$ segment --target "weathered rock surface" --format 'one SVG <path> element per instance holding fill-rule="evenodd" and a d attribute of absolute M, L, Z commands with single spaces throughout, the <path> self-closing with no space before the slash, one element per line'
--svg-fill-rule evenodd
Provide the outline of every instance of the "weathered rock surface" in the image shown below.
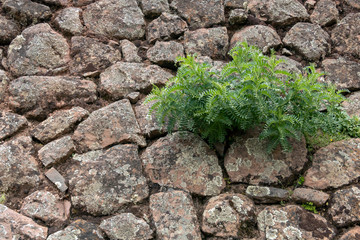
<path fill-rule="evenodd" d="M 4 100 L 5 96 L 9 83 L 9 79 L 6 74 L 5 71 L 4 71 L 0 69 L 0 102 L 2 102 Z M 1 60 L 1 52 L 0 54 L 0 62 Z"/>
<path fill-rule="evenodd" d="M 336 191 L 332 196 L 330 202 L 330 208 L 328 209 L 328 213 L 332 219 L 335 225 L 339 227 L 345 226 L 354 223 L 358 223 L 360 220 L 360 211 L 359 207 L 360 203 L 360 190 L 359 186 L 353 186 L 349 188 Z"/>
<path fill-rule="evenodd" d="M 142 61 L 142 59 L 138 54 L 138 48 L 133 43 L 128 40 L 125 39 L 120 41 L 120 45 L 122 53 L 123 58 L 125 62 L 136 62 L 138 63 Z"/>
<path fill-rule="evenodd" d="M 150 61 L 155 63 L 161 66 L 165 66 L 174 67 L 175 61 L 176 58 L 180 56 L 184 58 L 184 48 L 182 44 L 174 41 L 164 42 L 157 41 L 156 44 L 147 51 L 147 56 Z"/>
<path fill-rule="evenodd" d="M 102 36 L 119 39 L 123 39 L 125 38 L 129 40 L 139 39 L 143 37 L 145 33 L 145 22 L 143 16 L 143 14 L 137 4 L 136 0 L 101 0 L 87 6 L 83 13 L 83 17 L 85 25 L 91 33 Z"/>
<path fill-rule="evenodd" d="M 323 206 L 328 200 L 330 196 L 330 195 L 324 192 L 312 189 L 304 188 L 296 188 L 291 196 L 291 197 L 294 201 L 304 203 L 311 202 L 316 206 Z"/>
<path fill-rule="evenodd" d="M 74 35 L 78 35 L 82 33 L 84 27 L 83 26 L 80 19 L 80 15 L 82 12 L 81 8 L 70 7 L 62 10 L 60 12 L 55 19 L 54 22 L 59 29 L 65 33 L 71 34 Z"/>
<path fill-rule="evenodd" d="M 311 213 L 300 207 L 295 205 L 290 205 L 282 208 L 276 207 L 267 207 L 258 214 L 257 221 L 259 230 L 262 232 L 264 239 L 302 239 L 327 240 L 335 238 L 335 229 L 327 220 L 319 215 Z"/>
<path fill-rule="evenodd" d="M 179 188 L 194 193 L 207 196 L 218 195 L 225 186 L 221 171 L 216 154 L 209 147 L 199 136 L 188 132 L 176 132 L 159 139 L 146 149 L 141 156 L 145 171 L 152 182 L 156 183 L 160 185 Z"/>
<path fill-rule="evenodd" d="M 270 154 L 266 152 L 265 142 L 260 141 L 258 138 L 258 133 L 251 131 L 241 137 L 237 137 L 229 149 L 225 156 L 224 163 L 226 170 L 229 175 L 232 182 L 242 182 L 255 185 L 262 184 L 277 184 L 280 182 L 284 182 L 293 176 L 295 172 L 299 172 L 307 161 L 307 152 L 304 138 L 301 142 L 293 140 L 290 141 L 294 149 L 289 153 L 284 153 L 279 147 Z"/>
<path fill-rule="evenodd" d="M 243 8 L 245 9 L 247 4 L 247 0 L 225 0 L 224 3 L 225 7 L 228 8 Z"/>
<path fill-rule="evenodd" d="M 15 211 L 8 208 L 4 205 L 0 204 L 0 235 L 1 239 L 25 239 L 44 240 L 46 239 L 48 230 L 47 228 L 37 224 L 32 219 L 27 217 L 20 214 Z"/>
<path fill-rule="evenodd" d="M 355 240 L 360 238 L 360 226 L 355 226 L 357 227 L 352 228 L 343 234 L 339 239 L 340 240 Z"/>
<path fill-rule="evenodd" d="M 335 84 L 338 89 L 347 89 L 351 90 L 360 89 L 360 64 L 354 61 L 350 61 L 343 58 L 339 58 L 335 59 L 326 59 L 322 62 L 326 75 L 325 81 Z"/>
<path fill-rule="evenodd" d="M 72 0 L 74 6 L 79 7 L 85 6 L 96 1 L 97 0 Z"/>
<path fill-rule="evenodd" d="M 201 235 L 199 225 L 194 208 L 192 200 L 190 195 L 181 191 L 173 191 L 171 192 L 163 192 L 155 194 L 150 196 L 150 208 L 155 225 L 156 229 L 156 234 L 158 239 L 167 240 L 201 240 Z"/>
<path fill-rule="evenodd" d="M 8 51 L 8 63 L 10 71 L 16 76 L 31 75 L 44 75 L 55 74 L 67 70 L 67 63 L 70 61 L 69 48 L 65 38 L 56 32 L 46 23 L 42 23 L 33 26 L 26 29 L 11 42 Z"/>
<path fill-rule="evenodd" d="M 331 34 L 331 39 L 335 50 L 341 54 L 349 54 L 354 56 L 360 59 L 360 42 L 358 38 L 360 30 L 360 13 L 350 13 L 340 21 L 332 31 Z"/>
<path fill-rule="evenodd" d="M 68 187 L 65 182 L 65 178 L 54 168 L 52 166 L 52 168 L 45 172 L 45 176 L 62 192 L 65 192 L 68 188 Z"/>
<path fill-rule="evenodd" d="M 313 12 L 310 17 L 311 21 L 312 22 L 318 24 L 322 26 L 328 26 L 333 24 L 336 23 L 339 17 L 339 13 L 336 7 L 336 5 L 335 1 L 331 0 L 321 0 L 319 1 L 318 1 Z"/>
<path fill-rule="evenodd" d="M 269 27 L 260 25 L 256 25 L 252 26 L 249 26 L 242 29 L 236 32 L 232 37 L 230 43 L 230 49 L 234 47 L 235 46 L 237 42 L 241 42 L 245 41 L 250 45 L 254 45 L 258 47 L 265 53 L 269 52 L 271 48 L 275 48 L 279 47 L 282 43 L 280 38 L 276 31 L 273 29 Z"/>
<path fill-rule="evenodd" d="M 295 0 L 250 0 L 248 5 L 248 9 L 259 19 L 270 23 L 275 26 L 286 26 L 291 25 L 295 23 L 307 20 L 309 16 L 304 6 L 299 2 Z"/>
<path fill-rule="evenodd" d="M 101 230 L 105 232 L 107 236 L 111 239 L 122 240 L 141 240 L 152 239 L 153 232 L 148 224 L 142 219 L 135 216 L 131 213 L 122 213 L 113 217 L 103 220 L 99 226 Z"/>
<path fill-rule="evenodd" d="M 213 235 L 219 237 L 238 237 L 238 233 L 244 223 L 250 222 L 254 221 L 255 217 L 255 206 L 253 202 L 247 197 L 243 195 L 239 194 L 233 194 L 227 193 L 211 198 L 205 207 L 202 218 L 203 218 L 201 227 L 202 231 Z"/>
<path fill-rule="evenodd" d="M 348 116 L 356 116 L 360 117 L 360 93 L 359 91 L 351 94 L 347 99 L 347 100 L 342 103 L 342 107 L 343 106 L 345 111 L 350 115 Z"/>
<path fill-rule="evenodd" d="M 0 145 L 0 181 L 1 183 L 0 188 L 0 192 L 6 192 L 12 188 L 16 186 L 20 186 L 25 185 L 29 188 L 35 187 L 39 184 L 40 180 L 40 173 L 38 169 L 37 163 L 35 159 L 31 154 L 34 150 L 32 144 L 31 138 L 29 137 L 21 136 L 9 142 L 6 142 Z"/>
<path fill-rule="evenodd" d="M 193 1 L 173 0 L 170 6 L 177 11 L 179 15 L 185 19 L 189 25 L 191 29 L 201 28 L 208 27 L 225 21 L 223 1 L 219 0 L 201 0 Z"/>
<path fill-rule="evenodd" d="M 79 36 L 71 37 L 71 54 L 73 58 L 70 65 L 70 72 L 73 74 L 81 74 L 85 75 L 88 73 L 98 72 L 108 67 L 112 64 L 116 62 L 121 60 L 121 54 L 120 49 L 118 49 L 103 43 L 95 39 L 86 37 Z"/>
<path fill-rule="evenodd" d="M 101 233 L 97 229 L 97 225 L 91 223 L 84 220 L 76 220 L 64 229 L 54 233 L 48 236 L 47 240 L 75 240 L 79 239 L 90 240 L 101 240 L 105 239 L 101 236 Z"/>
<path fill-rule="evenodd" d="M 71 0 L 41 0 L 39 1 L 42 2 L 45 4 L 51 5 L 62 6 L 66 6 Z M 77 0 L 73 0 L 71 1 L 75 2 L 79 0 Z"/>
<path fill-rule="evenodd" d="M 75 124 L 79 122 L 85 118 L 89 115 L 88 111 L 80 107 L 74 107 L 70 109 L 58 111 L 53 114 L 48 118 L 39 124 L 31 131 L 31 135 L 43 143 L 47 143 L 54 139 L 55 139 L 63 134 L 70 132 L 75 125 Z"/>
<path fill-rule="evenodd" d="M 136 145 L 129 144 L 113 146 L 105 151 L 100 150 L 94 151 L 79 155 L 73 157 L 74 164 L 70 170 L 68 176 L 71 194 L 71 199 L 72 203 L 75 207 L 80 208 L 93 215 L 107 215 L 117 211 L 123 205 L 127 203 L 136 203 L 148 197 L 148 188 L 146 180 L 142 173 L 141 162 L 138 155 L 138 150 Z"/>
<path fill-rule="evenodd" d="M 253 199 L 254 199 L 255 202 L 266 203 L 274 203 L 288 200 L 288 199 L 290 195 L 288 191 L 283 189 L 271 187 L 255 186 L 248 186 L 246 190 L 246 195 Z"/>
<path fill-rule="evenodd" d="M 360 4 L 358 0 L 345 0 L 346 3 L 352 7 L 358 9 L 360 9 Z"/>
<path fill-rule="evenodd" d="M 51 112 L 56 109 L 93 102 L 97 99 L 96 90 L 96 84 L 91 81 L 85 80 L 75 77 L 54 77 L 32 76 L 28 76 L 24 77 L 21 77 L 12 81 L 9 86 L 9 91 L 10 95 L 9 102 L 11 108 L 17 112 L 26 116 L 44 118 Z"/>
<path fill-rule="evenodd" d="M 36 191 L 25 198 L 20 210 L 22 214 L 35 219 L 39 219 L 46 223 L 47 225 L 52 226 L 61 226 L 69 219 L 70 213 L 70 209 L 71 205 L 69 201 L 65 200 L 60 200 L 59 196 L 46 191 Z"/>
<path fill-rule="evenodd" d="M 47 167 L 67 158 L 74 152 L 75 148 L 75 146 L 70 136 L 66 136 L 51 142 L 47 144 L 38 151 L 38 157 L 45 167 Z"/>
<path fill-rule="evenodd" d="M 20 115 L 5 111 L 0 111 L 0 140 L 2 140 L 13 135 L 15 133 L 20 129 L 28 124 L 28 123 L 25 117 L 21 116 Z"/>
<path fill-rule="evenodd" d="M 313 188 L 317 189 L 338 188 L 354 181 L 360 177 L 360 161 L 359 157 L 360 151 L 360 139 L 356 138 L 332 143 L 329 145 L 320 149 L 314 154 L 312 167 L 306 171 L 304 185 Z"/>
<path fill-rule="evenodd" d="M 20 28 L 17 23 L 11 20 L 6 19 L 4 16 L 0 15 L 0 26 L 2 26 L 0 30 L 0 44 L 9 44 L 20 32 Z"/>
<path fill-rule="evenodd" d="M 317 24 L 303 23 L 298 23 L 292 27 L 288 32 L 282 42 L 287 46 L 293 49 L 300 54 L 305 58 L 310 61 L 317 61 L 324 58 L 326 54 L 330 53 L 331 47 L 330 42 L 330 38 L 329 34 L 318 25 Z"/>
<path fill-rule="evenodd" d="M 162 12 L 166 12 L 170 11 L 169 6 L 168 0 L 141 0 L 142 11 L 146 17 L 158 17 Z"/>
<path fill-rule="evenodd" d="M 184 38 L 184 42 L 185 50 L 186 54 L 192 54 L 196 53 L 205 56 L 209 56 L 212 58 L 225 58 L 226 54 L 228 50 L 229 43 L 229 38 L 227 33 L 227 29 L 224 27 L 218 27 L 216 28 L 211 28 L 207 29 L 203 28 L 198 30 L 185 32 Z"/>
<path fill-rule="evenodd" d="M 153 84 L 159 86 L 163 86 L 173 75 L 156 65 L 147 65 L 143 63 L 134 63 L 118 62 L 105 70 L 104 72 L 100 74 L 100 91 L 105 95 L 114 100 L 122 98 L 131 92 L 138 91 L 148 93 L 151 89 Z"/>
<path fill-rule="evenodd" d="M 232 25 L 239 25 L 245 23 L 247 21 L 248 15 L 246 11 L 247 10 L 241 9 L 235 9 L 230 12 L 229 21 L 229 23 Z"/>
<path fill-rule="evenodd" d="M 283 56 L 276 56 L 277 61 L 278 60 L 282 60 L 284 62 L 282 62 L 275 67 L 275 70 L 279 70 L 286 71 L 290 73 L 292 73 L 301 74 L 303 69 L 302 64 L 290 58 Z M 278 77 L 282 79 L 284 79 L 288 78 L 288 76 L 280 74 L 277 74 Z"/>
<path fill-rule="evenodd" d="M 155 42 L 157 40 L 167 40 L 171 38 L 175 38 L 181 35 L 187 30 L 188 26 L 186 22 L 179 17 L 179 16 L 168 13 L 162 13 L 158 18 L 149 23 L 148 27 L 147 28 L 147 40 L 151 43 Z"/>

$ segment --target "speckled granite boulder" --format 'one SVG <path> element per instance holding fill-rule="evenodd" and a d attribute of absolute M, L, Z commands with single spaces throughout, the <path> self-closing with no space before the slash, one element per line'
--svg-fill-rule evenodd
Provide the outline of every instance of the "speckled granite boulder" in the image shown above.
<path fill-rule="evenodd" d="M 345 111 L 351 116 L 356 116 L 360 117 L 360 91 L 356 91 L 358 92 L 353 92 L 347 99 L 347 100 L 342 103 L 342 107 L 343 106 Z"/>
<path fill-rule="evenodd" d="M 156 44 L 147 51 L 147 56 L 150 61 L 157 64 L 161 66 L 166 66 L 174 68 L 175 60 L 178 57 L 184 57 L 184 48 L 182 44 L 174 41 L 164 42 L 157 41 Z"/>
<path fill-rule="evenodd" d="M 279 188 L 260 186 L 248 186 L 246 190 L 246 195 L 251 198 L 254 199 L 255 202 L 260 203 L 274 203 L 282 201 L 286 201 L 288 200 L 290 195 L 289 191 Z"/>
<path fill-rule="evenodd" d="M 336 23 L 339 17 L 339 13 L 336 7 L 336 5 L 335 1 L 331 0 L 321 0 L 319 1 L 318 1 L 313 12 L 310 17 L 311 21 L 312 22 L 318 24 L 322 26 L 328 26 L 333 24 Z"/>
<path fill-rule="evenodd" d="M 347 231 L 342 235 L 341 236 L 339 239 L 340 240 L 353 240 L 360 239 L 360 226 L 356 226 L 352 228 Z"/>
<path fill-rule="evenodd" d="M 316 206 L 322 207 L 328 200 L 330 196 L 330 195 L 324 192 L 312 189 L 304 188 L 296 188 L 291 196 L 292 199 L 297 202 L 304 203 L 311 202 Z"/>
<path fill-rule="evenodd" d="M 138 54 L 138 48 L 135 46 L 136 45 L 128 40 L 125 39 L 120 41 L 120 46 L 124 62 L 135 62 L 139 63 L 143 60 L 142 59 Z"/>
<path fill-rule="evenodd" d="M 43 165 L 46 167 L 50 166 L 67 158 L 74 152 L 75 148 L 75 146 L 70 136 L 66 136 L 51 142 L 42 147 L 38 152 L 38 156 Z"/>
<path fill-rule="evenodd" d="M 54 23 L 59 29 L 65 33 L 71 34 L 74 35 L 78 35 L 82 33 L 84 27 L 83 26 L 80 18 L 80 14 L 82 14 L 82 12 L 81 8 L 70 7 L 62 10 L 59 13 L 55 19 Z"/>
<path fill-rule="evenodd" d="M 28 122 L 25 117 L 6 111 L 1 111 L 0 109 L 0 140 L 2 140 L 15 134 L 18 130 L 22 128 L 28 124 Z"/>
<path fill-rule="evenodd" d="M 225 0 L 224 3 L 225 7 L 228 8 L 243 8 L 245 9 L 247 4 L 247 0 Z"/>
<path fill-rule="evenodd" d="M 0 26 L 2 26 L 0 30 L 0 44 L 8 44 L 20 33 L 20 29 L 19 25 L 15 22 L 4 17 L 5 16 L 0 15 Z"/>
<path fill-rule="evenodd" d="M 75 2 L 79 0 L 37 0 L 45 4 L 47 4 L 51 6 L 53 5 L 58 6 L 65 6 L 70 2 L 72 1 Z"/>
<path fill-rule="evenodd" d="M 360 9 L 360 2 L 357 0 L 345 0 L 346 3 L 352 7 L 358 9 Z"/>
<path fill-rule="evenodd" d="M 170 11 L 169 6 L 168 0 L 141 0 L 141 2 L 142 12 L 143 12 L 145 16 L 153 18 L 156 17 L 158 17 L 162 12 L 166 12 Z"/>
<path fill-rule="evenodd" d="M 101 234 L 99 230 L 97 229 L 97 225 L 94 224 L 81 219 L 73 222 L 68 226 L 64 229 L 56 232 L 48 236 L 47 240 L 75 240 L 79 239 L 90 240 L 102 240 L 104 239 Z"/>
<path fill-rule="evenodd" d="M 233 9 L 235 10 L 231 10 L 229 18 L 229 23 L 232 25 L 238 25 L 243 24 L 247 21 L 248 17 L 248 13 L 243 9 Z"/>

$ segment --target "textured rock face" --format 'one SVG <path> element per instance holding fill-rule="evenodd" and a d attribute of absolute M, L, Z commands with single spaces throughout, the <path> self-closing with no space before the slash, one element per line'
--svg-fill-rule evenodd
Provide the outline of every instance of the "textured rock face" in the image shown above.
<path fill-rule="evenodd" d="M 360 58 L 360 42 L 358 39 L 360 28 L 360 13 L 350 13 L 340 21 L 331 33 L 331 39 L 335 48 L 335 50 L 341 54 L 350 54 L 356 57 Z"/>
<path fill-rule="evenodd" d="M 20 129 L 28 124 L 28 123 L 25 117 L 20 116 L 20 115 L 5 111 L 0 111 L 0 140 L 4 139 L 11 136 L 15 133 Z"/>
<path fill-rule="evenodd" d="M 136 0 L 101 0 L 87 6 L 83 13 L 83 17 L 85 25 L 89 30 L 91 32 L 97 35 L 103 36 L 111 38 L 122 39 L 126 38 L 130 40 L 138 39 L 143 37 L 145 33 L 145 22 L 143 16 L 143 14 L 137 4 Z"/>
<path fill-rule="evenodd" d="M 137 146 L 129 144 L 113 146 L 105 151 L 100 150 L 96 151 L 92 151 L 81 155 L 75 155 L 73 158 L 75 164 L 69 171 L 68 177 L 70 187 L 72 204 L 76 207 L 80 208 L 93 215 L 107 215 L 120 209 L 121 206 L 127 203 L 135 203 L 140 201 L 148 196 L 148 189 L 145 178 L 142 174 L 141 163 L 137 151 Z"/>
<path fill-rule="evenodd" d="M 40 0 L 40 2 L 44 2 L 42 3 L 46 4 L 60 6 L 66 6 L 71 0 Z M 74 2 L 79 1 L 77 0 L 72 0 Z"/>
<path fill-rule="evenodd" d="M 358 0 L 345 0 L 346 3 L 352 7 L 358 9 L 360 9 L 360 4 Z"/>
<path fill-rule="evenodd" d="M 294 23 L 307 20 L 309 16 L 305 8 L 302 4 L 295 0 L 250 0 L 248 5 L 248 9 L 258 18 L 262 20 L 270 23 L 276 26 L 286 26 L 294 24 Z"/>
<path fill-rule="evenodd" d="M 179 14 L 179 15 L 185 19 L 189 25 L 191 29 L 207 27 L 223 22 L 225 19 L 224 12 L 223 1 L 219 0 L 201 0 L 193 1 L 173 0 L 171 3 L 171 7 L 175 9 Z"/>
<path fill-rule="evenodd" d="M 70 136 L 66 136 L 64 137 L 54 141 L 47 144 L 38 151 L 38 155 L 40 160 L 45 167 L 56 163 L 69 157 L 73 152 L 75 148 L 75 146 Z"/>
<path fill-rule="evenodd" d="M 168 0 L 141 0 L 142 10 L 145 16 L 150 17 L 155 17 L 159 16 L 162 12 L 167 12 L 170 10 Z"/>
<path fill-rule="evenodd" d="M 147 51 L 147 56 L 150 61 L 162 66 L 166 66 L 173 67 L 175 66 L 175 59 L 180 56 L 180 57 L 184 57 L 184 48 L 182 44 L 174 41 L 164 42 L 157 41 L 156 44 Z"/>
<path fill-rule="evenodd" d="M 281 60 L 284 61 L 277 65 L 275 69 L 278 70 L 284 70 L 290 73 L 295 73 L 299 74 L 303 72 L 302 71 L 303 67 L 302 67 L 301 63 L 298 62 L 290 58 L 283 56 L 276 56 L 277 60 Z M 280 75 L 279 73 L 279 77 L 287 77 L 284 75 Z"/>
<path fill-rule="evenodd" d="M 80 19 L 80 15 L 83 11 L 79 8 L 70 7 L 62 10 L 55 19 L 55 23 L 60 30 L 64 32 L 69 34 L 76 35 L 80 34 L 83 30 L 83 26 Z"/>
<path fill-rule="evenodd" d="M 100 76 L 100 91 L 105 95 L 114 100 L 122 98 L 128 94 L 135 91 L 148 92 L 151 90 L 153 84 L 160 86 L 164 85 L 169 78 L 173 77 L 173 75 L 158 66 L 154 65 L 147 65 L 143 63 L 132 63 L 118 62 L 105 70 Z"/>
<path fill-rule="evenodd" d="M 326 189 L 331 187 L 336 188 L 346 185 L 354 181 L 360 177 L 360 164 L 359 160 L 360 148 L 360 139 L 350 139 L 332 143 L 326 147 L 320 149 L 314 154 L 312 167 L 306 171 L 304 185 L 316 189 Z"/>
<path fill-rule="evenodd" d="M 360 211 L 359 207 L 360 203 L 360 190 L 359 186 L 352 186 L 351 188 L 339 190 L 334 193 L 331 198 L 330 203 L 330 208 L 328 209 L 328 213 L 331 217 L 336 226 L 340 227 L 348 225 L 354 223 L 358 223 L 360 220 Z"/>
<path fill-rule="evenodd" d="M 294 49 L 294 50 L 302 55 L 309 61 L 316 61 L 324 58 L 330 51 L 331 46 L 330 45 L 330 37 L 328 33 L 322 29 L 319 25 L 307 23 L 298 23 L 290 29 L 283 40 L 284 44 L 289 47 Z"/>
<path fill-rule="evenodd" d="M 302 239 L 327 240 L 335 238 L 335 229 L 327 221 L 327 220 L 319 215 L 311 213 L 298 206 L 292 205 L 280 208 L 274 207 L 267 207 L 262 211 L 259 214 L 257 218 L 258 227 L 266 239 Z"/>
<path fill-rule="evenodd" d="M 137 124 L 135 116 L 129 100 L 125 99 L 113 103 L 105 107 L 91 113 L 89 117 L 79 125 L 74 133 L 73 138 L 79 146 L 81 150 L 95 150 L 104 148 L 118 143 L 129 142 L 134 142 L 141 146 L 146 146 L 146 140 L 140 135 L 141 133 L 138 123 Z"/>
<path fill-rule="evenodd" d="M 125 62 L 136 62 L 138 63 L 142 61 L 142 59 L 138 54 L 138 48 L 133 43 L 128 40 L 125 39 L 120 41 L 120 45 L 122 53 L 123 58 Z"/>
<path fill-rule="evenodd" d="M 248 17 L 246 10 L 242 9 L 235 9 L 230 12 L 229 21 L 229 23 L 232 25 L 239 25 L 245 23 Z"/>
<path fill-rule="evenodd" d="M 57 33 L 46 23 L 42 23 L 33 26 L 26 29 L 11 42 L 8 51 L 8 63 L 11 73 L 17 76 L 30 75 L 42 75 L 55 74 L 67 70 L 67 64 L 70 60 L 69 47 L 64 37 Z"/>
<path fill-rule="evenodd" d="M 10 95 L 9 102 L 11 108 L 20 113 L 25 113 L 26 116 L 33 117 L 45 118 L 45 116 L 54 110 L 64 107 L 71 106 L 78 104 L 92 103 L 97 99 L 96 90 L 96 86 L 93 82 L 75 77 L 54 77 L 32 76 L 27 77 L 21 77 L 12 81 L 9 86 L 9 91 Z"/>
<path fill-rule="evenodd" d="M 65 178 L 54 168 L 52 168 L 45 172 L 45 175 L 61 192 L 65 192 L 68 188 L 65 182 Z"/>
<path fill-rule="evenodd" d="M 281 40 L 276 31 L 273 29 L 269 27 L 260 25 L 254 25 L 256 26 L 252 26 L 246 27 L 236 32 L 231 39 L 230 44 L 230 48 L 233 48 L 236 44 L 237 42 L 241 42 L 245 41 L 250 45 L 254 45 L 258 47 L 265 53 L 269 52 L 271 48 L 276 48 L 282 44 Z"/>
<path fill-rule="evenodd" d="M 285 202 L 289 197 L 289 192 L 286 190 L 278 188 L 271 187 L 253 186 L 248 186 L 246 190 L 246 195 L 252 198 L 254 201 L 262 203 L 274 203 L 279 202 L 284 200 Z"/>
<path fill-rule="evenodd" d="M 37 224 L 32 219 L 17 213 L 17 212 L 12 210 L 8 208 L 4 205 L 0 204 L 0 237 L 3 239 L 25 239 L 44 240 L 46 239 L 48 230 L 47 228 Z"/>
<path fill-rule="evenodd" d="M 102 221 L 99 227 L 103 230 L 110 239 L 127 240 L 143 240 L 152 239 L 153 232 L 148 224 L 142 219 L 135 216 L 131 213 L 123 213 Z"/>
<path fill-rule="evenodd" d="M 247 0 L 225 0 L 224 3 L 225 7 L 228 8 L 246 8 L 246 6 Z"/>
<path fill-rule="evenodd" d="M 165 240 L 201 240 L 201 235 L 198 222 L 192 201 L 191 196 L 181 191 L 171 191 L 173 192 L 158 193 L 150 196 L 150 208 L 155 225 L 156 229 L 157 238 Z"/>
<path fill-rule="evenodd" d="M 88 73 L 98 72 L 108 67 L 115 62 L 121 60 L 121 54 L 120 50 L 113 47 L 105 44 L 95 39 L 86 37 L 75 36 L 71 38 L 71 54 L 73 58 L 70 65 L 70 72 L 73 74 L 81 74 L 85 75 Z"/>
<path fill-rule="evenodd" d="M 331 0 L 322 0 L 318 1 L 313 12 L 311 16 L 310 15 L 311 22 L 318 24 L 322 26 L 328 26 L 334 24 L 338 20 L 339 14 L 338 10 L 337 10 L 335 1 Z"/>
<path fill-rule="evenodd" d="M 88 222 L 84 220 L 76 220 L 76 221 L 72 223 L 63 230 L 61 230 L 52 234 L 48 236 L 47 240 L 75 240 L 79 239 L 90 240 L 103 240 L 104 238 L 102 237 L 95 224 Z"/>
<path fill-rule="evenodd" d="M 255 206 L 251 200 L 247 197 L 243 195 L 239 194 L 221 194 L 221 195 L 214 197 L 210 199 L 206 206 L 203 214 L 202 227 L 201 227 L 204 232 L 211 234 L 218 237 L 238 237 L 238 233 L 243 223 L 254 221 L 255 215 Z"/>
<path fill-rule="evenodd" d="M 296 188 L 291 196 L 292 199 L 298 202 L 299 202 L 303 203 L 310 202 L 314 203 L 315 206 L 323 206 L 328 200 L 330 196 L 330 195 L 324 192 L 311 189 L 303 188 Z"/>
<path fill-rule="evenodd" d="M 295 172 L 299 172 L 307 161 L 306 156 L 307 152 L 304 139 L 300 142 L 292 141 L 293 150 L 289 153 L 283 153 L 279 147 L 271 154 L 267 154 L 264 142 L 259 141 L 257 132 L 250 132 L 242 137 L 236 138 L 234 143 L 230 147 L 225 156 L 224 162 L 226 170 L 229 175 L 232 182 L 243 182 L 256 185 L 261 184 L 278 184 L 279 182 L 283 182 L 292 177 Z"/>
<path fill-rule="evenodd" d="M 2 102 L 4 100 L 7 88 L 8 88 L 9 80 L 5 72 L 6 71 L 4 71 L 0 69 L 0 102 Z M 0 50 L 0 62 L 1 60 L 1 52 Z"/>
<path fill-rule="evenodd" d="M 360 227 L 358 226 L 357 226 L 353 228 L 344 233 L 339 240 L 350 240 L 359 239 L 360 237 Z"/>
<path fill-rule="evenodd" d="M 193 31 L 186 32 L 184 37 L 185 39 L 184 43 L 186 54 L 192 54 L 196 53 L 204 56 L 208 56 L 214 58 L 225 58 L 228 49 L 228 45 L 229 39 L 227 33 L 227 29 L 224 27 L 214 28 L 206 29 L 204 28 Z"/>
<path fill-rule="evenodd" d="M 179 17 L 179 16 L 168 13 L 162 13 L 158 18 L 149 23 L 149 24 L 147 28 L 147 40 L 151 43 L 156 41 L 157 40 L 167 40 L 173 37 L 177 37 L 181 35 L 187 30 L 188 26 L 186 22 Z"/>
<path fill-rule="evenodd" d="M 218 164 L 217 156 L 201 138 L 194 134 L 185 132 L 178 132 L 159 139 L 146 149 L 141 157 L 145 170 L 151 181 L 160 185 L 179 188 L 194 193 L 207 196 L 219 194 L 225 186 L 220 166 Z"/>
<path fill-rule="evenodd" d="M 0 181 L 1 183 L 0 188 L 0 192 L 6 192 L 13 187 L 20 185 L 26 185 L 30 187 L 35 187 L 39 184 L 40 180 L 40 175 L 35 158 L 31 154 L 34 150 L 32 144 L 31 137 L 19 137 L 9 142 L 0 145 Z"/>
<path fill-rule="evenodd" d="M 347 101 L 345 101 L 342 103 L 342 107 L 343 105 L 345 111 L 351 116 L 356 116 L 360 117 L 360 92 L 353 92 L 347 99 Z"/>
<path fill-rule="evenodd" d="M 0 24 L 2 27 L 0 30 L 0 44 L 7 44 L 11 42 L 20 32 L 20 29 L 17 23 L 11 20 L 6 19 L 4 16 L 0 15 Z"/>

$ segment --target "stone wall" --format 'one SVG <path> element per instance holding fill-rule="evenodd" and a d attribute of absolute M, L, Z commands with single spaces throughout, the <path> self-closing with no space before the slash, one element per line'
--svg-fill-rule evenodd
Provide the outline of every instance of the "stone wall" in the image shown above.
<path fill-rule="evenodd" d="M 152 119 L 146 117 L 149 106 L 142 103 L 154 84 L 162 87 L 176 72 L 175 57 L 198 53 L 199 59 L 220 68 L 229 60 L 228 51 L 239 41 L 245 41 L 260 48 L 266 55 L 274 48 L 278 57 L 287 60 L 280 67 L 297 72 L 313 61 L 320 71 L 326 71 L 327 75 L 318 81 L 332 82 L 339 88 L 348 88 L 351 92 L 343 106 L 352 115 L 359 115 L 360 63 L 360 2 L 356 0 L 248 0 L 0 0 L 0 239 L 159 239 L 257 239 L 360 239 L 360 185 L 360 139 L 351 139 L 333 143 L 314 152 L 307 152 L 305 140 L 293 143 L 294 151 L 286 154 L 279 149 L 268 155 L 255 130 L 242 135 L 234 136 L 233 142 L 211 148 L 199 137 L 190 132 L 169 134 Z M 301 204 L 316 209 L 317 215 L 304 209 Z M 304 175 L 304 182 L 297 180 Z"/>

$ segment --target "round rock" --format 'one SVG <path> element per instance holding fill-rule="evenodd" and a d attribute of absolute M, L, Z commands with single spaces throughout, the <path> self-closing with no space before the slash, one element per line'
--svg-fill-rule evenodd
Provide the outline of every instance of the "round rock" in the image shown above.
<path fill-rule="evenodd" d="M 174 41 L 164 42 L 157 41 L 156 44 L 147 51 L 147 56 L 150 61 L 162 66 L 168 66 L 174 68 L 175 66 L 175 61 L 177 57 L 184 57 L 184 48 L 182 44 Z"/>
<path fill-rule="evenodd" d="M 337 9 L 335 1 L 331 0 L 322 0 L 318 1 L 313 12 L 310 17 L 311 21 L 312 22 L 318 24 L 322 26 L 328 26 L 333 24 L 336 23 L 339 17 L 339 13 Z"/>
<path fill-rule="evenodd" d="M 142 10 L 145 16 L 155 18 L 153 17 L 158 17 L 162 12 L 166 12 L 170 11 L 169 6 L 168 0 L 141 0 L 141 2 Z"/>
<path fill-rule="evenodd" d="M 60 12 L 55 19 L 54 23 L 55 23 L 58 28 L 62 31 L 66 33 L 74 35 L 78 35 L 82 33 L 83 29 L 83 26 L 80 19 L 80 15 L 83 11 L 79 8 L 70 7 L 62 10 Z"/>
<path fill-rule="evenodd" d="M 9 44 L 19 33 L 20 35 L 20 28 L 17 23 L 11 20 L 6 19 L 4 16 L 0 15 L 0 26 L 2 26 L 0 30 L 0 44 Z"/>

